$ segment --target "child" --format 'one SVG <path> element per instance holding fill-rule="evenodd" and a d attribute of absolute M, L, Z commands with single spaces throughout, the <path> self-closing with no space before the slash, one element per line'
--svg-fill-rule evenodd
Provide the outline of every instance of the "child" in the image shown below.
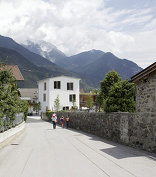
<path fill-rule="evenodd" d="M 63 129 L 64 127 L 64 119 L 63 115 L 60 119 L 60 122 Z"/>
<path fill-rule="evenodd" d="M 53 129 L 57 129 L 56 128 L 57 117 L 55 113 L 53 111 L 52 117 Z"/>
<path fill-rule="evenodd" d="M 68 129 L 69 125 L 69 117 L 67 116 L 65 120 L 66 120 L 66 126 Z"/>

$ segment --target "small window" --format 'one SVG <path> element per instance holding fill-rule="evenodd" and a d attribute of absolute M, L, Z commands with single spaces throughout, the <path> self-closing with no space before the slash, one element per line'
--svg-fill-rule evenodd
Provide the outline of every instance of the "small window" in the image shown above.
<path fill-rule="evenodd" d="M 70 95 L 69 96 L 69 100 L 70 102 L 75 101 L 76 101 L 76 95 L 74 94 Z"/>
<path fill-rule="evenodd" d="M 44 84 L 44 90 L 46 90 L 46 81 Z"/>
<path fill-rule="evenodd" d="M 61 81 L 54 81 L 54 89 L 60 89 L 61 87 Z"/>
<path fill-rule="evenodd" d="M 73 90 L 73 83 L 67 83 L 67 90 Z"/>
<path fill-rule="evenodd" d="M 63 110 L 69 110 L 69 106 L 65 106 L 67 107 L 63 107 Z"/>
<path fill-rule="evenodd" d="M 46 99 L 46 94 L 43 94 L 43 100 L 45 103 Z"/>

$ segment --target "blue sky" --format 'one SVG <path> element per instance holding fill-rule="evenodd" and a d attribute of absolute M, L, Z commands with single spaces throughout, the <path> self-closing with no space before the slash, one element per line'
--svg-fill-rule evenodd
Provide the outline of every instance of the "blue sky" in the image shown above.
<path fill-rule="evenodd" d="M 84 51 L 94 49 L 98 49 L 107 52 L 111 52 L 121 58 L 125 58 L 135 62 L 140 66 L 144 68 L 148 66 L 156 61 L 156 0 L 78 0 L 22 0 L 0 0 L 0 19 L 1 23 L 0 28 L 0 34 L 2 35 L 11 37 L 19 43 L 26 43 L 28 39 L 37 42 L 41 40 L 44 40 L 51 43 L 67 55 L 72 55 Z"/>
<path fill-rule="evenodd" d="M 134 14 L 138 14 L 135 16 L 138 17 L 138 18 L 147 14 L 149 17 L 149 19 L 140 23 L 135 23 L 135 19 L 134 22 L 135 26 L 132 24 L 128 24 L 128 25 L 126 28 L 124 25 L 123 30 L 124 31 L 131 32 L 131 30 L 134 31 L 142 31 L 144 29 L 144 25 L 150 23 L 151 20 L 155 18 L 156 18 L 156 1 L 154 0 L 108 0 L 106 6 L 107 7 L 111 7 L 114 11 L 119 10 L 133 10 L 126 15 L 122 17 L 121 16 L 121 20 L 125 19 L 131 16 L 134 16 Z M 144 15 L 142 12 L 141 14 L 142 10 L 144 10 Z M 140 15 L 139 13 L 140 11 Z"/>
<path fill-rule="evenodd" d="M 108 0 L 107 3 L 108 7 L 112 7 L 117 9 L 121 9 L 119 10 L 123 9 L 128 8 L 126 9 L 133 8 L 139 9 L 144 8 L 148 8 L 155 7 L 156 3 L 156 1 L 154 0 Z"/>

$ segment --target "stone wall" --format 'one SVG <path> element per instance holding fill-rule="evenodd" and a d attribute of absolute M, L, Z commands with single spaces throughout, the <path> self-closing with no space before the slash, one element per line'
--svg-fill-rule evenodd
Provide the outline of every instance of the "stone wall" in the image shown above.
<path fill-rule="evenodd" d="M 129 113 L 99 113 L 77 112 L 58 112 L 56 117 L 60 118 L 62 116 L 66 117 L 68 115 L 70 119 L 70 127 L 76 129 L 96 135 L 100 137 L 108 139 L 116 142 L 125 144 L 130 146 L 135 147 L 146 150 L 152 152 L 156 152 L 156 123 L 155 119 L 149 119 L 144 115 Z"/>
<path fill-rule="evenodd" d="M 141 80 L 142 81 L 137 82 L 136 87 L 136 109 L 137 113 L 156 113 L 156 71 L 154 72 L 149 76 L 147 76 L 149 77 Z"/>
<path fill-rule="evenodd" d="M 129 131 L 131 136 L 130 137 L 130 142 L 136 142 L 136 146 L 140 146 L 147 150 L 152 151 L 156 151 L 156 150 L 154 150 L 156 147 L 156 71 L 153 72 L 145 78 L 143 78 L 139 81 L 137 81 L 136 86 L 136 111 L 137 113 L 134 121 L 130 121 L 130 127 L 134 128 L 132 129 L 133 131 Z M 131 133 L 132 132 L 132 136 Z"/>

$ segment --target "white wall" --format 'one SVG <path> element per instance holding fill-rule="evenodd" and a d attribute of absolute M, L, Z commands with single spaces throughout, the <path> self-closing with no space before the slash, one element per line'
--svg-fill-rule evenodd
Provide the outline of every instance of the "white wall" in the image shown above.
<path fill-rule="evenodd" d="M 41 103 L 41 111 L 44 112 L 46 111 L 46 105 L 50 110 L 54 110 L 54 102 L 57 96 L 59 96 L 61 109 L 62 110 L 64 106 L 69 106 L 69 110 L 73 105 L 73 103 L 69 101 L 69 95 L 72 94 L 76 94 L 76 103 L 75 103 L 78 108 L 79 108 L 79 80 L 81 79 L 75 78 L 64 76 L 60 76 L 58 77 L 51 78 L 44 80 L 38 82 L 39 96 L 39 100 Z M 54 81 L 61 81 L 61 89 L 54 89 Z M 73 82 L 73 90 L 67 90 L 67 82 Z M 43 94 L 46 93 L 47 97 L 46 102 L 43 102 Z M 47 89 L 48 90 L 44 91 L 44 82 L 48 83 L 47 84 Z"/>
<path fill-rule="evenodd" d="M 41 104 L 41 108 L 40 112 L 45 112 L 46 111 L 46 107 L 48 107 L 49 103 L 49 79 L 44 79 L 46 80 L 39 81 L 38 84 L 38 99 Z M 43 94 L 46 94 L 46 101 L 43 101 Z M 44 84 L 46 82 L 47 88 L 48 89 L 44 90 Z"/>

